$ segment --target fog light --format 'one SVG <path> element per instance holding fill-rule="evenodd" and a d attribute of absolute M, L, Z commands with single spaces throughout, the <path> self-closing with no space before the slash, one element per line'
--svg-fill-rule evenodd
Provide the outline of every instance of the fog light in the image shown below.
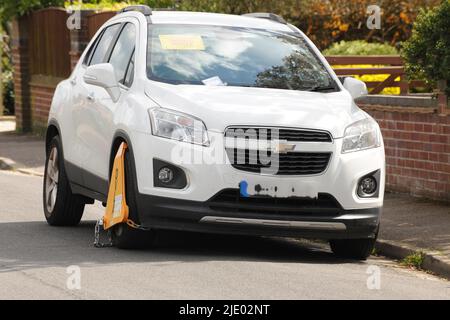
<path fill-rule="evenodd" d="M 158 178 L 160 181 L 166 184 L 172 182 L 173 178 L 174 178 L 174 174 L 172 170 L 166 167 L 164 167 L 159 171 Z"/>
<path fill-rule="evenodd" d="M 378 186 L 377 181 L 374 177 L 370 176 L 371 177 L 366 177 L 361 180 L 358 189 L 358 195 L 361 197 L 371 197 L 375 195 L 377 191 Z"/>

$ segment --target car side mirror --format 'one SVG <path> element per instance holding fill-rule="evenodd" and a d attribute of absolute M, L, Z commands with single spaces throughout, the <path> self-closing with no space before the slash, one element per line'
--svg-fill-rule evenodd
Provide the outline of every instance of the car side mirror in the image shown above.
<path fill-rule="evenodd" d="M 100 87 L 104 88 L 108 93 L 111 97 L 114 102 L 118 101 L 121 93 L 118 82 L 115 75 L 114 68 L 110 63 L 104 63 L 93 65 L 88 67 L 83 77 L 84 81 L 89 84 Z"/>
<path fill-rule="evenodd" d="M 349 92 L 354 100 L 368 94 L 368 90 L 366 84 L 363 82 L 354 78 L 350 77 L 346 77 L 344 80 L 343 85 L 345 89 Z"/>

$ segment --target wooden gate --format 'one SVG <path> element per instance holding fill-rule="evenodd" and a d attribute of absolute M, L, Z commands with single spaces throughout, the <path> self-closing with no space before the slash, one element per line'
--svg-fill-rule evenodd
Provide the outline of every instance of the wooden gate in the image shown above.
<path fill-rule="evenodd" d="M 407 81 L 403 61 L 400 56 L 391 56 L 388 55 L 384 56 L 330 56 L 326 57 L 329 63 L 333 66 L 335 71 L 338 76 L 346 76 L 379 75 L 387 75 L 384 81 L 365 81 L 370 90 L 370 94 L 379 94 L 386 88 L 395 87 L 400 88 L 400 94 L 404 95 L 408 93 L 411 88 L 420 88 L 425 87 L 425 83 L 422 81 Z M 353 67 L 356 65 L 368 65 L 368 67 Z"/>

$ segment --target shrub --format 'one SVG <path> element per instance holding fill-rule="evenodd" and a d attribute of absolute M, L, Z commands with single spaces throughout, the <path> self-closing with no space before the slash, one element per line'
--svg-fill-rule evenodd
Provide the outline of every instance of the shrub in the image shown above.
<path fill-rule="evenodd" d="M 178 4 L 180 9 L 200 11 L 209 11 L 238 14 L 261 11 L 273 12 L 284 16 L 287 20 L 303 30 L 321 50 L 336 42 L 343 40 L 349 40 L 364 39 L 371 42 L 387 42 L 392 45 L 396 45 L 410 37 L 413 23 L 421 7 L 434 6 L 439 4 L 440 0 L 380 0 L 376 1 L 370 0 L 322 0 L 318 1 L 300 0 L 215 0 L 179 0 Z M 378 4 L 382 10 L 382 28 L 378 30 L 370 30 L 365 26 L 368 18 L 367 10 L 368 5 Z"/>
<path fill-rule="evenodd" d="M 388 43 L 395 46 L 410 37 L 413 23 L 421 7 L 432 7 L 440 3 L 441 0 L 380 0 L 376 1 L 370 0 L 322 0 L 320 1 L 308 1 L 306 5 L 292 10 L 292 14 L 286 17 L 305 32 L 319 48 L 323 49 L 328 47 L 334 43 L 343 40 L 347 41 L 352 40 L 364 39 L 370 42 Z M 368 5 L 378 4 L 382 10 L 381 14 L 381 29 L 377 30 L 370 30 L 365 26 L 368 18 L 367 10 Z"/>
<path fill-rule="evenodd" d="M 410 77 L 424 79 L 430 82 L 435 82 L 441 80 L 447 80 L 447 85 L 446 92 L 450 95 L 450 86 L 449 82 L 450 78 L 450 0 L 444 0 L 441 5 L 431 10 L 422 10 L 414 26 L 412 37 L 407 41 L 403 45 L 402 55 L 406 62 L 406 71 Z"/>
<path fill-rule="evenodd" d="M 72 3 L 66 0 L 64 4 L 65 8 L 72 6 L 83 9 L 90 9 L 98 11 L 116 11 L 120 10 L 125 7 L 132 5 L 139 4 L 144 4 L 148 5 L 153 8 L 173 8 L 176 4 L 176 0 L 84 0 L 81 4 L 75 1 Z"/>
<path fill-rule="evenodd" d="M 4 111 L 5 115 L 14 115 L 15 110 L 14 109 L 14 90 L 12 77 L 12 73 L 11 73 L 4 79 L 3 83 L 4 87 L 3 88 L 3 102 L 5 109 Z"/>
<path fill-rule="evenodd" d="M 2 0 L 2 4 L 0 6 L 0 22 L 5 23 L 13 17 L 17 15 L 22 15 L 34 9 L 37 9 L 45 7 L 56 6 L 63 6 L 65 0 L 23 0 L 19 1 L 15 0 Z"/>
<path fill-rule="evenodd" d="M 0 26 L 0 62 L 1 66 L 0 83 L 2 90 L 0 90 L 3 96 L 0 102 L 3 101 L 3 105 L 5 108 L 4 113 L 9 115 L 10 114 L 14 114 L 14 103 L 13 82 L 13 78 L 10 53 L 8 45 L 8 38 Z"/>
<path fill-rule="evenodd" d="M 387 44 L 373 43 L 369 43 L 365 41 L 361 40 L 357 40 L 353 41 L 343 41 L 334 44 L 329 48 L 324 51 L 324 55 L 397 55 L 398 51 L 393 47 Z"/>

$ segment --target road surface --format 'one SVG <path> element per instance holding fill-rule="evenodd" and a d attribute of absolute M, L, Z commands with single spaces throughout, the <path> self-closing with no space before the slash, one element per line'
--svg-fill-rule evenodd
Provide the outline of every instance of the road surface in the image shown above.
<path fill-rule="evenodd" d="M 96 205 L 87 207 L 81 226 L 74 228 L 53 228 L 45 223 L 41 204 L 42 178 L 0 171 L 0 299 L 265 299 L 450 299 L 450 282 L 420 272 L 407 270 L 386 259 L 375 258 L 363 263 L 335 259 L 324 244 L 305 241 L 165 232 L 160 234 L 156 248 L 143 251 L 122 251 L 115 248 L 96 249 L 92 245 L 95 220 L 102 215 L 102 206 Z"/>

